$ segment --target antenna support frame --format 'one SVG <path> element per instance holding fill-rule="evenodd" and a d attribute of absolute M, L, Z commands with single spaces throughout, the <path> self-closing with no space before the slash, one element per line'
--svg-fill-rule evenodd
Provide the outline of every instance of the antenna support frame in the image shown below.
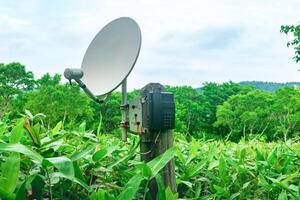
<path fill-rule="evenodd" d="M 84 92 L 96 102 L 100 104 L 100 103 L 104 103 L 107 97 L 100 99 L 95 96 L 87 87 L 82 81 L 81 79 L 84 75 L 83 71 L 80 69 L 72 68 L 66 68 L 64 72 L 64 77 L 69 80 L 70 84 L 71 84 L 72 79 L 75 80 L 80 87 L 81 88 L 82 88 Z"/>
<path fill-rule="evenodd" d="M 127 102 L 127 78 L 125 78 L 122 83 L 122 101 L 120 107 L 122 118 L 122 120 L 120 124 L 121 129 L 122 133 L 122 139 L 123 141 L 127 141 L 127 131 L 129 127 L 128 113 L 129 111 L 129 104 Z"/>

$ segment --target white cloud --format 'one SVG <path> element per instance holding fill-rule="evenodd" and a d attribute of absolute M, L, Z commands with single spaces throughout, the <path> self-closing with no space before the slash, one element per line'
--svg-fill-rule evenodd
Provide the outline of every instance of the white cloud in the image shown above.
<path fill-rule="evenodd" d="M 172 85 L 191 85 L 196 87 L 207 81 L 215 81 L 219 82 L 231 80 L 235 81 L 248 80 L 287 81 L 297 81 L 299 76 L 297 72 L 298 65 L 291 60 L 294 52 L 286 47 L 287 36 L 279 34 L 280 24 L 294 24 L 300 22 L 300 15 L 298 11 L 300 2 L 296 0 L 279 1 L 269 0 L 262 1 L 258 0 L 248 1 L 229 0 L 221 1 L 214 0 L 210 1 L 196 0 L 183 1 L 179 0 L 157 0 L 147 1 L 143 0 L 113 1 L 85 1 L 81 0 L 71 1 L 45 1 L 30 0 L 20 2 L 0 0 L 0 62 L 20 61 L 39 76 L 47 72 L 56 73 L 62 73 L 65 67 L 79 67 L 84 53 L 89 43 L 100 28 L 113 19 L 122 16 L 129 16 L 135 19 L 141 26 L 143 37 L 142 49 L 136 66 L 129 78 L 129 84 L 130 89 L 141 87 L 149 82 L 159 82 Z"/>

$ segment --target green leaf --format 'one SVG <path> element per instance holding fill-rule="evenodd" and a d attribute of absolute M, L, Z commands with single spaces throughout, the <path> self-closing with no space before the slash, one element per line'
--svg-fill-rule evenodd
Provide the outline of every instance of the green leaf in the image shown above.
<path fill-rule="evenodd" d="M 245 160 L 246 156 L 246 150 L 247 149 L 243 148 L 240 153 L 240 160 L 243 161 Z"/>
<path fill-rule="evenodd" d="M 103 117 L 101 112 L 98 114 L 100 114 L 98 127 L 97 126 L 97 131 L 96 134 L 98 138 L 99 136 L 101 131 L 102 125 L 102 117 Z"/>
<path fill-rule="evenodd" d="M 177 182 L 184 184 L 190 188 L 192 189 L 193 187 L 193 183 L 189 181 L 184 181 L 180 180 Z"/>
<path fill-rule="evenodd" d="M 91 200 L 115 200 L 115 198 L 111 196 L 107 193 L 108 192 L 102 189 L 100 189 L 97 191 L 92 193 L 92 195 L 90 197 Z"/>
<path fill-rule="evenodd" d="M 107 167 L 108 170 L 109 168 L 109 170 L 113 168 L 113 167 L 118 165 L 120 163 L 124 161 L 128 160 L 133 156 L 129 154 L 130 155 L 125 156 L 122 158 L 114 162 Z"/>
<path fill-rule="evenodd" d="M 256 161 L 264 161 L 265 159 L 261 152 L 257 149 L 255 150 L 256 152 Z"/>
<path fill-rule="evenodd" d="M 134 164 L 137 169 L 138 169 L 140 174 L 144 177 L 149 178 L 152 176 L 152 172 L 150 168 L 147 164 L 142 162 L 137 162 L 139 163 Z"/>
<path fill-rule="evenodd" d="M 92 190 L 85 182 L 75 177 L 73 177 L 67 176 L 62 173 L 58 172 L 53 172 L 55 173 L 51 173 L 50 176 L 53 177 L 59 177 L 67 179 L 72 181 L 80 185 L 89 192 L 93 191 Z"/>
<path fill-rule="evenodd" d="M 219 161 L 218 160 L 214 160 L 209 164 L 208 169 L 209 171 L 213 169 L 219 165 Z"/>
<path fill-rule="evenodd" d="M 237 193 L 235 193 L 230 196 L 230 200 L 237 198 L 240 194 L 238 191 Z"/>
<path fill-rule="evenodd" d="M 199 171 L 203 169 L 203 168 L 206 164 L 206 161 L 201 161 L 203 162 L 200 162 L 196 164 L 191 167 L 190 166 L 187 170 L 187 175 L 188 177 L 186 178 L 191 178 L 195 176 L 195 175 L 199 173 Z"/>
<path fill-rule="evenodd" d="M 219 185 L 213 185 L 213 186 L 217 192 L 218 195 L 226 197 L 230 197 L 228 196 L 230 195 L 228 191 L 225 191 L 227 190 L 223 187 L 217 186 Z"/>
<path fill-rule="evenodd" d="M 0 186 L 0 199 L 11 200 L 15 200 L 15 198 L 16 198 L 14 193 L 9 193 L 4 189 L 6 188 L 1 188 Z"/>
<path fill-rule="evenodd" d="M 153 175 L 151 176 L 156 176 L 157 173 L 172 159 L 173 159 L 176 154 L 177 147 L 172 147 L 167 150 L 161 155 L 148 162 L 147 164 L 150 168 L 152 172 Z"/>
<path fill-rule="evenodd" d="M 70 135 L 72 133 L 64 133 L 66 134 L 62 134 L 55 137 L 51 140 L 43 143 L 42 146 L 43 147 L 44 147 L 57 141 Z"/>
<path fill-rule="evenodd" d="M 279 200 L 288 200 L 288 198 L 285 190 L 284 190 L 279 194 L 278 199 Z"/>
<path fill-rule="evenodd" d="M 242 187 L 242 189 L 246 189 L 248 187 L 251 182 L 252 181 L 247 181 L 249 182 L 244 183 Z"/>
<path fill-rule="evenodd" d="M 41 145 L 40 140 L 39 131 L 40 133 L 40 128 L 41 128 L 39 124 L 36 124 L 33 128 L 30 124 L 30 122 L 28 118 L 24 118 L 24 126 L 31 137 L 31 138 L 35 145 L 39 146 Z"/>
<path fill-rule="evenodd" d="M 78 163 L 78 161 L 73 161 L 73 165 L 75 174 L 75 177 L 85 182 L 86 182 L 86 181 L 85 177 L 84 177 L 82 172 Z"/>
<path fill-rule="evenodd" d="M 231 178 L 228 176 L 227 165 L 225 160 L 222 154 L 219 159 L 219 176 L 223 182 L 224 183 L 226 184 L 229 180 Z"/>
<path fill-rule="evenodd" d="M 96 162 L 101 160 L 112 153 L 116 150 L 120 148 L 117 146 L 109 146 L 111 147 L 106 147 L 100 150 L 95 153 L 94 154 L 92 158 L 94 162 L 95 161 Z"/>
<path fill-rule="evenodd" d="M 258 185 L 263 187 L 269 190 L 272 189 L 272 186 L 268 183 L 264 177 L 265 176 L 259 175 L 258 178 Z"/>
<path fill-rule="evenodd" d="M 196 183 L 195 188 L 195 197 L 198 198 L 199 198 L 201 193 L 202 187 L 201 182 L 197 182 L 199 183 Z"/>
<path fill-rule="evenodd" d="M 57 134 L 61 129 L 62 127 L 62 121 L 61 121 L 59 122 L 58 122 L 54 128 L 52 130 L 53 135 Z"/>
<path fill-rule="evenodd" d="M 157 185 L 158 191 L 157 195 L 157 199 L 162 200 L 166 200 L 165 190 L 165 186 L 163 182 L 162 178 L 160 174 L 157 174 L 155 177 L 155 178 Z"/>
<path fill-rule="evenodd" d="M 32 131 L 34 135 L 34 143 L 38 146 L 40 147 L 41 145 L 40 135 L 41 131 L 41 125 L 38 123 L 36 124 L 32 127 Z"/>
<path fill-rule="evenodd" d="M 180 161 L 181 162 L 183 162 L 181 163 L 185 165 L 187 161 L 186 160 L 182 152 L 178 149 L 177 149 L 176 153 L 178 158 Z"/>
<path fill-rule="evenodd" d="M 23 154 L 27 156 L 33 161 L 41 164 L 43 160 L 43 157 L 39 154 L 26 146 L 21 144 L 14 144 L 0 143 L 0 151 L 13 152 L 15 152 Z"/>
<path fill-rule="evenodd" d="M 170 187 L 167 187 L 165 191 L 166 200 L 177 200 L 178 198 L 178 194 L 176 193 L 177 194 L 173 194 L 172 189 L 171 191 Z"/>
<path fill-rule="evenodd" d="M 118 197 L 117 199 L 120 200 L 130 200 L 134 199 L 134 197 L 139 188 L 140 185 L 143 179 L 144 179 L 142 175 L 138 174 L 136 174 L 131 178 L 125 186 L 124 190 L 121 193 Z"/>
<path fill-rule="evenodd" d="M 86 127 L 86 121 L 83 121 L 79 126 L 79 130 L 78 131 L 83 133 L 84 131 L 85 133 Z"/>
<path fill-rule="evenodd" d="M 7 126 L 6 124 L 0 121 L 0 136 L 1 136 L 6 132 Z"/>
<path fill-rule="evenodd" d="M 45 158 L 44 160 L 48 161 L 54 165 L 59 171 L 67 177 L 71 178 L 71 179 L 73 178 L 75 174 L 73 165 L 72 161 L 69 158 L 63 156 L 59 157 Z"/>
<path fill-rule="evenodd" d="M 11 134 L 9 141 L 11 143 L 19 143 L 19 142 L 21 138 L 24 134 L 24 122 L 22 118 L 21 120 L 19 120 L 16 126 L 12 129 Z"/>
<path fill-rule="evenodd" d="M 269 156 L 268 155 L 267 161 L 269 165 L 274 165 L 272 164 L 276 161 L 277 157 L 277 147 L 275 146 L 272 150 Z"/>
<path fill-rule="evenodd" d="M 20 165 L 20 155 L 17 153 L 13 153 L 9 155 L 9 156 L 5 158 L 5 162 L 1 164 L 1 171 L 2 173 L 0 179 L 0 186 L 1 190 L 5 191 L 5 194 L 6 192 L 8 196 L 12 194 L 16 188 L 19 177 Z"/>
<path fill-rule="evenodd" d="M 85 149 L 78 152 L 78 151 L 76 152 L 72 155 L 71 155 L 70 159 L 73 161 L 75 161 L 83 157 L 84 157 L 89 154 L 95 150 L 95 146 L 91 145 L 88 145 Z"/>

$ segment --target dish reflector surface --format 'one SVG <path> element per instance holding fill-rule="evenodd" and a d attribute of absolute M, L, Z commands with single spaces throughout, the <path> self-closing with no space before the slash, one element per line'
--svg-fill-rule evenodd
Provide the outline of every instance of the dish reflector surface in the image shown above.
<path fill-rule="evenodd" d="M 141 32 L 139 26 L 133 19 L 127 17 L 123 17 L 115 20 L 106 25 L 95 37 L 90 44 L 84 56 L 81 67 L 84 73 L 82 80 L 91 91 L 93 93 L 98 96 L 107 94 L 111 92 L 121 85 L 124 79 L 128 76 L 135 64 L 138 57 L 141 45 Z"/>

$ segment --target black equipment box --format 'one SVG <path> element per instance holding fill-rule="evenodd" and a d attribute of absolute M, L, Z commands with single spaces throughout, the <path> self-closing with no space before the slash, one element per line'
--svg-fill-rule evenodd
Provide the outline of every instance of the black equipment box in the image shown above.
<path fill-rule="evenodd" d="M 175 127 L 175 108 L 174 97 L 172 93 L 166 92 L 149 92 L 146 96 L 142 102 L 142 126 L 150 131 L 158 131 L 174 129 Z"/>

